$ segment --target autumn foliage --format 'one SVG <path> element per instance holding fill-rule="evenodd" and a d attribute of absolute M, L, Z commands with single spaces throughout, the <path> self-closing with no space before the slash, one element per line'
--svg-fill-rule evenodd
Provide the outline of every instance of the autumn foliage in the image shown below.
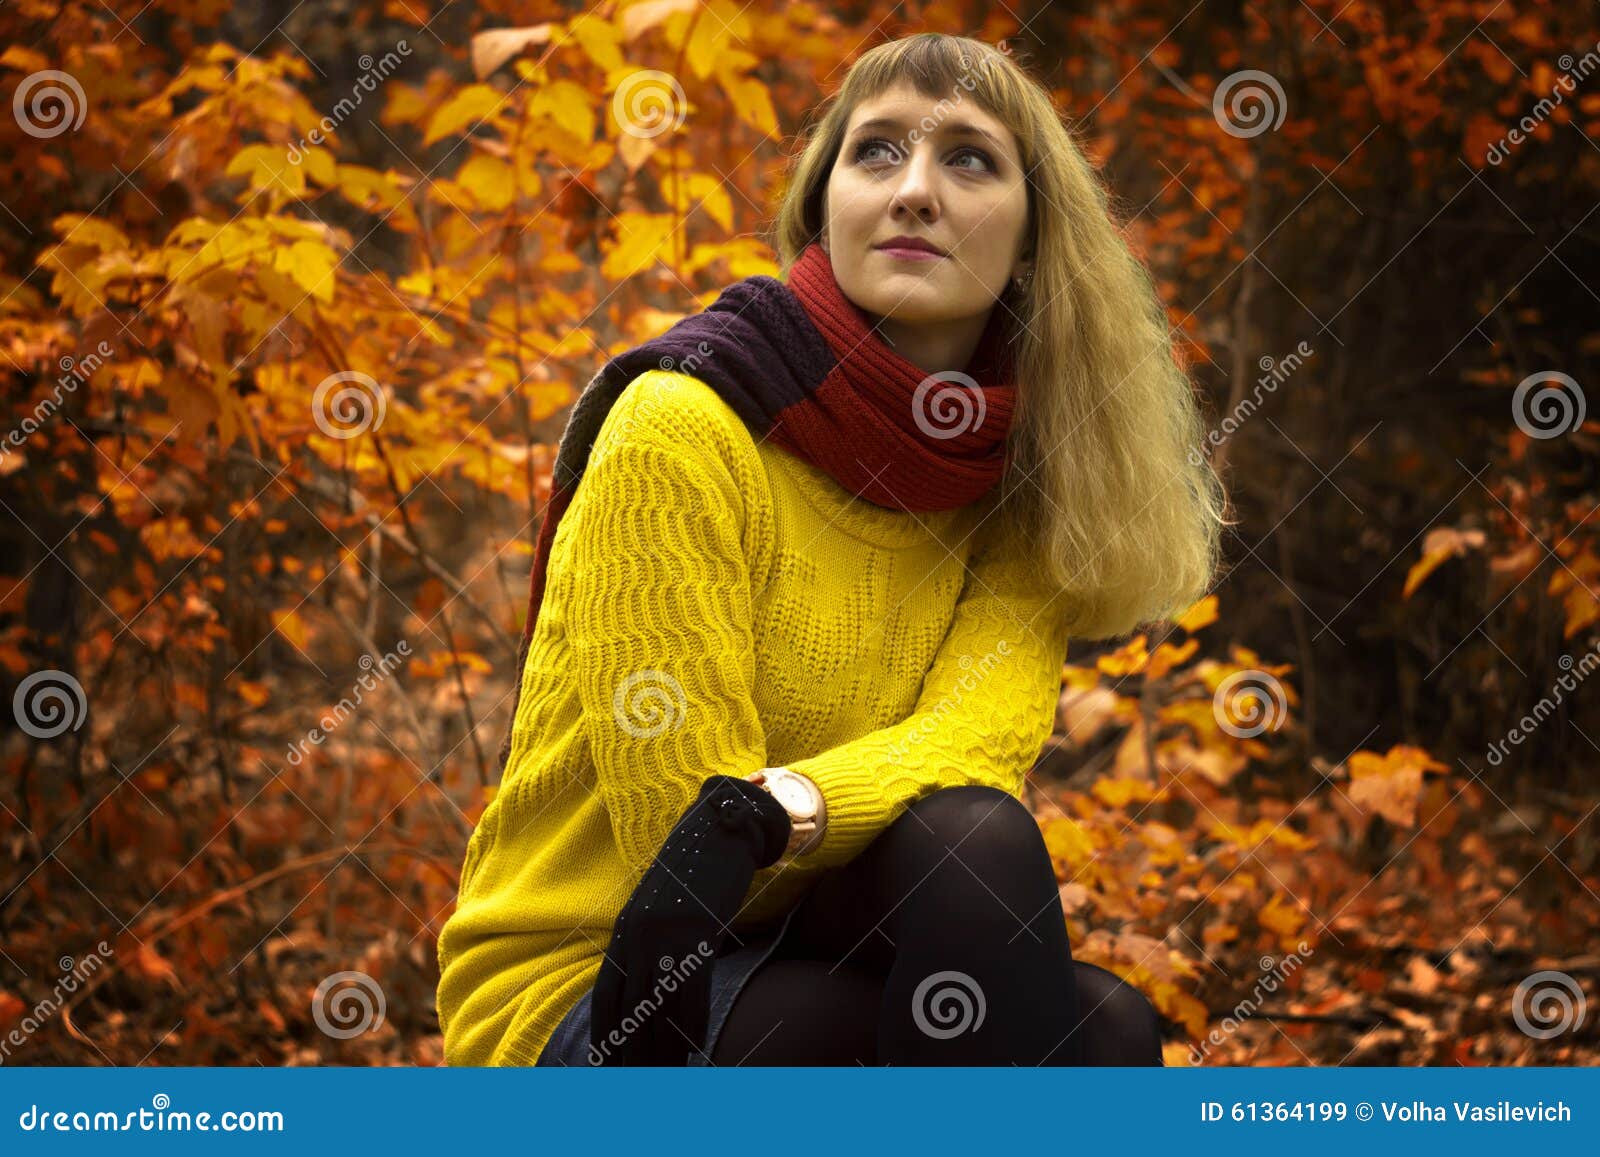
<path fill-rule="evenodd" d="M 1214 593 L 1153 634 L 1072 651 L 1053 737 L 1028 792 L 1057 867 L 1075 953 L 1138 984 L 1164 1015 L 1170 1063 L 1592 1063 L 1600 1037 L 1595 760 L 1600 691 L 1565 686 L 1598 662 L 1597 425 L 1582 412 L 1600 348 L 1591 272 L 1600 235 L 1600 49 L 1588 10 L 1550 0 L 1308 0 L 1220 6 L 1113 0 L 1093 5 L 624 3 L 312 3 L 257 17 L 202 0 L 16 0 L 0 9 L 0 382 L 0 685 L 13 709 L 0 751 L 0 1040 L 5 1062 L 108 1064 L 439 1063 L 435 939 L 453 901 L 466 836 L 495 791 L 530 558 L 566 408 L 605 357 L 660 332 L 736 278 L 777 269 L 763 238 L 796 136 L 861 47 L 925 28 L 1003 40 L 1042 76 L 1115 193 L 1114 212 L 1158 278 L 1177 345 L 1215 421 L 1210 453 L 1234 500 L 1228 573 Z M 1592 1007 L 1571 1030 L 1543 1037 L 1521 1028 L 1519 984 L 1539 970 L 1561 970 Z M 331 985 L 359 972 L 372 1015 L 359 1034 L 328 1030 Z"/>

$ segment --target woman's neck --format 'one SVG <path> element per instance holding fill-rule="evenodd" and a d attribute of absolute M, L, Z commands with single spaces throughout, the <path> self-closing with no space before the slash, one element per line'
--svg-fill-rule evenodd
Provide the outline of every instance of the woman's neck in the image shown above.
<path fill-rule="evenodd" d="M 973 317 L 933 323 L 902 323 L 891 318 L 871 316 L 874 331 L 899 355 L 929 374 L 964 369 L 970 362 L 988 321 L 988 314 L 980 314 Z"/>

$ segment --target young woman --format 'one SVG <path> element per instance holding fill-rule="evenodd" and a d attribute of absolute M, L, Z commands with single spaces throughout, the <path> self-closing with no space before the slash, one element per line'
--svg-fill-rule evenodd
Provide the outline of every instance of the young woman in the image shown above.
<path fill-rule="evenodd" d="M 468 844 L 457 909 L 441 933 L 439 1007 L 448 1064 L 1161 1064 L 1159 1020 L 1142 996 L 1108 972 L 1072 961 L 1054 868 L 1035 819 L 1019 800 L 1025 777 L 1051 731 L 1069 637 L 1108 638 L 1179 612 L 1205 592 L 1214 574 L 1223 497 L 1208 464 L 1189 461 L 1202 425 L 1150 278 L 1109 219 L 1106 193 L 1039 86 L 1000 51 L 971 39 L 925 33 L 879 46 L 858 59 L 797 160 L 776 223 L 783 278 L 747 277 L 660 337 L 610 360 L 578 399 L 559 447 L 554 488 L 537 547 L 503 782 Z"/>

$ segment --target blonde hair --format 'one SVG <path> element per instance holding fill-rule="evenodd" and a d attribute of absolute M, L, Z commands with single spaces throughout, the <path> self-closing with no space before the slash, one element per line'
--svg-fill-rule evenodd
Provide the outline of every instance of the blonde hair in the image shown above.
<path fill-rule="evenodd" d="M 1046 90 L 1004 52 L 972 38 L 924 32 L 881 44 L 857 59 L 791 165 L 776 222 L 774 243 L 784 273 L 821 232 L 825 190 L 853 109 L 903 80 L 942 106 L 958 86 L 1015 135 L 1026 176 L 1034 277 L 1026 293 L 1009 287 L 998 303 L 1012 311 L 1018 402 L 1009 435 L 1010 461 L 991 516 L 1040 555 L 1040 574 L 1058 593 L 1073 636 L 1096 639 L 1122 635 L 1180 613 L 1206 593 L 1216 569 L 1226 499 L 1219 479 L 1200 450 L 1205 428 L 1188 377 L 1177 361 L 1155 283 L 1111 218 L 1107 191 L 1062 122 Z"/>

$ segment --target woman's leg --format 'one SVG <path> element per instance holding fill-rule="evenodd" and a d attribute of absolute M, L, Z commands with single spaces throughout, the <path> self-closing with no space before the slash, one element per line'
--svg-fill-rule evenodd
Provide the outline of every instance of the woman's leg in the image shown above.
<path fill-rule="evenodd" d="M 1091 1066 L 1164 1066 L 1160 1018 L 1143 993 L 1106 969 L 1078 960 L 1074 964 L 1075 987 L 1082 1018 L 1079 1033 L 1082 1039 L 1083 1064 Z"/>
<path fill-rule="evenodd" d="M 1071 960 L 1054 873 L 1034 819 L 1015 799 L 992 788 L 972 787 L 940 790 L 917 802 L 852 862 L 824 875 L 799 903 L 783 940 L 731 1009 L 713 1057 L 714 1063 L 817 1064 L 869 1063 L 862 1029 L 872 1025 L 880 1064 L 961 1063 L 1161 1065 L 1160 1019 L 1140 992 L 1103 968 Z M 981 993 L 982 1031 L 1030 1017 L 1050 1027 L 1018 1034 L 1017 1051 L 998 1060 L 925 1059 L 921 1039 L 897 1060 L 877 1037 L 884 1030 L 926 1038 L 929 1048 L 961 1042 L 961 1017 L 976 1021 Z M 989 940 L 987 987 L 980 973 L 953 967 L 976 936 Z M 874 1010 L 865 976 L 879 978 L 882 1004 Z M 1023 1062 L 1030 1047 L 1045 1059 Z M 909 1000 L 921 987 L 922 1007 Z"/>
<path fill-rule="evenodd" d="M 883 978 L 853 967 L 835 967 L 826 962 L 778 958 L 775 953 L 749 978 L 736 1000 L 711 1052 L 711 1062 L 716 1066 L 767 1065 L 827 1066 L 876 1065 L 877 1022 L 883 994 Z"/>
<path fill-rule="evenodd" d="M 1082 1063 L 1072 958 L 1055 873 L 1035 818 L 1017 799 L 997 789 L 976 785 L 938 790 L 915 802 L 858 857 L 860 894 L 877 920 L 850 951 L 871 954 L 887 945 L 894 951 L 878 1019 L 878 1053 L 883 1063 L 898 1065 L 1066 1065 Z"/>
<path fill-rule="evenodd" d="M 748 981 L 725 1023 L 711 1056 L 713 1065 L 791 1065 L 802 1066 L 877 1065 L 877 1027 L 884 991 L 884 976 L 847 965 L 788 957 L 791 946 L 788 939 Z M 1089 1066 L 1162 1066 L 1160 1020 L 1143 994 L 1109 971 L 1089 963 L 1074 960 L 1074 981 L 1081 1014 L 1077 1034 L 1081 1041 L 1082 1063 Z"/>

